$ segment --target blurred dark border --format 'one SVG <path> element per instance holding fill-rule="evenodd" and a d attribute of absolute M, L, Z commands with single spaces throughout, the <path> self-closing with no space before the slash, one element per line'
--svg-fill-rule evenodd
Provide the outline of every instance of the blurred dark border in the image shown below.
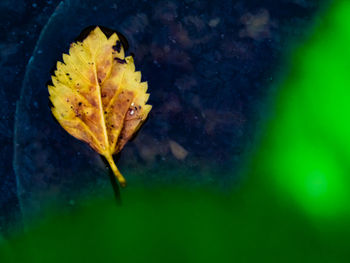
<path fill-rule="evenodd" d="M 31 56 L 37 40 L 42 29 L 60 1 L 59 0 L 37 1 L 15 0 L 2 0 L 0 3 L 0 74 L 1 81 L 0 96 L 1 105 L 0 110 L 0 158 L 1 162 L 0 169 L 0 230 L 6 238 L 13 232 L 20 221 L 19 204 L 16 192 L 16 180 L 12 165 L 13 153 L 13 134 L 14 118 L 16 107 L 16 102 L 19 96 L 26 67 Z"/>

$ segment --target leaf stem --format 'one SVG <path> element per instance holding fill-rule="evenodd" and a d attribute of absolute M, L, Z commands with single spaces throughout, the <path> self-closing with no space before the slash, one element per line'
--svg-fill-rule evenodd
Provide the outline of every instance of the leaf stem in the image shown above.
<path fill-rule="evenodd" d="M 125 179 L 120 172 L 115 164 L 114 160 L 113 159 L 112 155 L 108 154 L 104 155 L 110 166 L 121 187 L 125 187 L 126 185 L 126 181 Z"/>

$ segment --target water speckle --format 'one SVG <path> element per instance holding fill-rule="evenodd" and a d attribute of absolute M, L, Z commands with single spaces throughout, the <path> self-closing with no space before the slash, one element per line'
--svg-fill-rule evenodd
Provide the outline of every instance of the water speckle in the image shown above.
<path fill-rule="evenodd" d="M 217 26 L 220 22 L 220 18 L 216 17 L 218 18 L 211 19 L 208 24 L 209 26 L 213 28 Z"/>

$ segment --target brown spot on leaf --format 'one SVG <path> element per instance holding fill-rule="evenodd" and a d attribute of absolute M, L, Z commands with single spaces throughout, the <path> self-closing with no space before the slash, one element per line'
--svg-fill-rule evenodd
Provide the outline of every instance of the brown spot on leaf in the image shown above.
<path fill-rule="evenodd" d="M 117 51 L 119 54 L 121 50 L 121 42 L 118 40 L 114 46 L 112 46 L 113 50 Z"/>
<path fill-rule="evenodd" d="M 119 63 L 122 64 L 126 64 L 126 60 L 125 59 L 121 59 L 116 57 L 117 58 L 113 58 Z"/>

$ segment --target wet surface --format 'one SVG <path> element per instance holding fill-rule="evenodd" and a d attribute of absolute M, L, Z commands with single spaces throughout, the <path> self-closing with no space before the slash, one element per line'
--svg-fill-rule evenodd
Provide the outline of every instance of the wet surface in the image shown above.
<path fill-rule="evenodd" d="M 148 120 L 135 139 L 126 146 L 119 158 L 117 165 L 131 185 L 180 182 L 187 184 L 205 184 L 228 187 L 237 179 L 237 172 L 244 154 L 254 142 L 261 123 L 264 118 L 264 104 L 267 97 L 273 94 L 270 87 L 282 64 L 281 57 L 288 41 L 300 39 L 306 32 L 307 25 L 318 6 L 305 1 L 283 1 L 273 4 L 268 1 L 179 1 L 75 1 L 62 2 L 48 21 L 38 40 L 33 54 L 26 69 L 21 94 L 17 108 L 14 136 L 10 128 L 13 123 L 13 117 L 8 109 L 14 109 L 14 103 L 19 94 L 19 86 L 16 92 L 6 92 L 7 102 L 12 104 L 4 109 L 2 116 L 9 119 L 8 123 L 3 121 L 0 131 L 8 150 L 2 152 L 8 162 L 14 137 L 15 153 L 14 166 L 17 178 L 20 205 L 25 217 L 38 213 L 48 204 L 61 203 L 68 205 L 83 196 L 112 194 L 107 167 L 101 158 L 87 145 L 70 136 L 54 120 L 49 111 L 47 85 L 51 70 L 84 28 L 93 25 L 102 25 L 122 33 L 127 39 L 130 46 L 128 53 L 134 55 L 136 69 L 142 71 L 142 79 L 148 82 L 150 97 L 149 103 L 154 106 Z M 16 48 L 15 44 L 8 41 L 2 52 L 8 52 L 0 62 L 10 70 L 14 67 L 8 60 L 23 49 Z M 15 177 L 10 163 L 4 167 L 10 186 L 3 185 L 8 193 L 15 188 Z M 177 169 L 185 172 L 180 174 L 172 171 Z"/>

